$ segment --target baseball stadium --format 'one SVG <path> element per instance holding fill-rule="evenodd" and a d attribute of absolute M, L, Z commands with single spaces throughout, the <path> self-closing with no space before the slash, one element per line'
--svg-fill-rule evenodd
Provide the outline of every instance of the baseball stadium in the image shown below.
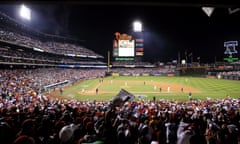
<path fill-rule="evenodd" d="M 0 5 L 0 118 L 0 143 L 9 144 L 141 144 L 238 144 L 240 140 L 240 62 L 238 58 L 238 41 L 234 39 L 222 41 L 222 49 L 226 49 L 222 55 L 221 60 L 212 62 L 201 62 L 200 56 L 194 58 L 192 52 L 183 51 L 178 53 L 177 57 L 166 62 L 158 61 L 146 61 L 145 54 L 147 47 L 147 40 L 144 36 L 143 24 L 137 20 L 134 24 L 134 30 L 120 33 L 117 28 L 112 34 L 112 39 L 108 42 L 112 47 L 104 52 L 106 56 L 86 46 L 80 41 L 69 37 L 56 34 L 50 34 L 28 26 L 18 19 L 6 14 Z M 31 19 L 31 9 L 22 4 L 22 15 L 27 21 Z M 237 9 L 228 12 L 237 13 Z"/>

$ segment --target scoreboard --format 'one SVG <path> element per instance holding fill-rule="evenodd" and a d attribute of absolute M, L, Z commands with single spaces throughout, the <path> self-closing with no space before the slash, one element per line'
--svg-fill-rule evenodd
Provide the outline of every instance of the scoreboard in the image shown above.
<path fill-rule="evenodd" d="M 144 54 L 144 43 L 143 45 L 144 40 L 140 38 L 135 40 L 137 42 L 135 42 L 136 56 L 143 56 Z"/>
<path fill-rule="evenodd" d="M 132 39 L 134 38 L 130 35 L 125 34 L 121 34 L 117 32 L 115 34 L 115 39 L 113 41 L 113 48 L 112 55 L 114 59 L 115 60 L 120 61 L 124 61 L 135 60 L 135 57 L 143 56 L 144 52 L 144 50 L 143 39 Z"/>
<path fill-rule="evenodd" d="M 115 45 L 113 49 L 113 56 L 116 57 L 132 57 L 136 56 L 133 54 L 135 53 L 134 46 L 135 42 L 134 44 L 134 40 L 114 40 L 114 45 Z"/>

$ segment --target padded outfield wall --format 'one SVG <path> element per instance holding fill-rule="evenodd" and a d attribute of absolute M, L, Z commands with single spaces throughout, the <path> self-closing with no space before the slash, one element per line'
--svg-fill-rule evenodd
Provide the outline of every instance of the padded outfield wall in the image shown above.
<path fill-rule="evenodd" d="M 180 74 L 180 72 L 178 71 L 174 71 L 176 72 L 166 73 L 133 73 L 121 72 L 117 73 L 115 72 L 111 72 L 107 75 L 114 76 L 179 76 Z"/>

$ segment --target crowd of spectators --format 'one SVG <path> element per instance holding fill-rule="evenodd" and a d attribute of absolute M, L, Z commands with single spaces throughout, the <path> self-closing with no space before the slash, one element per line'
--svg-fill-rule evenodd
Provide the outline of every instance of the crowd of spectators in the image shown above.
<path fill-rule="evenodd" d="M 55 54 L 65 55 L 69 54 L 73 55 L 80 55 L 91 56 L 102 57 L 91 50 L 83 47 L 82 46 L 78 46 L 74 44 L 67 43 L 63 43 L 51 41 L 48 41 L 44 42 L 24 35 L 13 31 L 9 31 L 2 28 L 0 30 L 0 39 L 15 44 L 22 46 L 26 46 L 30 48 L 37 48 L 46 52 L 52 53 Z"/>
<path fill-rule="evenodd" d="M 46 34 L 38 32 L 36 35 L 38 36 L 32 36 L 27 32 L 23 32 L 28 28 L 23 28 L 24 26 L 20 24 L 16 21 L 8 16 L 2 13 L 0 13 L 0 40 L 6 41 L 18 45 L 31 48 L 37 48 L 46 52 L 52 53 L 55 54 L 65 55 L 70 54 L 89 56 L 95 56 L 101 58 L 103 57 L 91 50 L 76 44 L 69 43 L 64 41 L 64 39 L 63 38 L 61 42 L 54 40 L 54 36 L 51 36 L 51 38 L 47 38 L 47 34 L 46 36 L 44 35 Z M 45 40 L 41 39 L 40 38 L 41 37 L 46 37 Z M 38 40 L 37 37 L 39 37 L 39 38 Z M 21 29 L 20 31 L 18 30 Z"/>
<path fill-rule="evenodd" d="M 63 56 L 55 55 L 51 55 L 47 53 L 43 53 L 31 50 L 23 49 L 14 49 L 10 47 L 2 46 L 4 47 L 0 48 L 0 61 L 4 62 L 21 63 L 40 64 L 93 64 L 104 64 L 104 63 L 96 59 L 91 59 L 75 57 Z"/>
<path fill-rule="evenodd" d="M 182 101 L 184 102 L 176 101 L 162 100 L 146 101 L 142 100 L 134 101 L 128 101 L 121 105 L 117 105 L 115 100 L 103 102 L 91 101 L 82 101 L 61 99 L 53 98 L 43 94 L 38 93 L 37 89 L 42 86 L 47 85 L 61 81 L 73 79 L 103 77 L 105 73 L 105 70 L 88 69 L 82 70 L 51 68 L 49 69 L 21 70 L 0 70 L 0 127 L 0 142 L 6 144 L 82 144 L 86 143 L 105 144 L 227 144 L 237 144 L 239 139 L 240 113 L 240 100 L 227 98 L 220 100 L 210 100 L 202 101 L 198 100 Z"/>
<path fill-rule="evenodd" d="M 229 71 L 227 72 L 219 72 L 218 75 L 225 76 L 235 76 L 240 77 L 240 71 Z"/>
<path fill-rule="evenodd" d="M 74 82 L 81 80 L 89 79 L 93 78 L 102 77 L 106 74 L 104 69 L 73 69 L 51 68 L 40 68 L 38 69 L 32 69 L 26 70 L 28 69 L 14 70 L 7 70 L 1 69 L 0 72 L 0 95 L 4 98 L 11 99 L 12 97 L 16 97 L 19 99 L 23 99 L 29 96 L 29 94 L 34 93 L 38 93 L 43 90 L 46 86 L 65 81 Z"/>
<path fill-rule="evenodd" d="M 215 73 L 215 77 L 217 77 L 219 79 L 223 79 L 236 80 L 240 80 L 240 71 L 234 70 L 236 71 L 230 70 L 232 71 L 227 71 L 217 72 Z"/>
<path fill-rule="evenodd" d="M 240 101 L 235 99 L 207 101 L 198 101 L 180 102 L 163 100 L 159 101 L 148 101 L 126 102 L 124 105 L 116 107 L 110 102 L 82 101 L 72 100 L 65 100 L 55 99 L 48 97 L 38 96 L 24 102 L 17 100 L 12 102 L 1 99 L 0 118 L 1 123 L 0 128 L 0 141 L 6 144 L 79 144 L 159 144 L 237 144 L 239 136 L 239 114 L 240 110 L 239 103 Z"/>

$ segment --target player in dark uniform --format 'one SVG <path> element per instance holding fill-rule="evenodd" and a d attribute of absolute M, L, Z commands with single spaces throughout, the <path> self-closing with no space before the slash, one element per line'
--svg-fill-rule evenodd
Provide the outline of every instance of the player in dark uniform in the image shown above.
<path fill-rule="evenodd" d="M 99 91 L 97 87 L 96 89 L 96 93 L 98 96 L 98 91 Z"/>

